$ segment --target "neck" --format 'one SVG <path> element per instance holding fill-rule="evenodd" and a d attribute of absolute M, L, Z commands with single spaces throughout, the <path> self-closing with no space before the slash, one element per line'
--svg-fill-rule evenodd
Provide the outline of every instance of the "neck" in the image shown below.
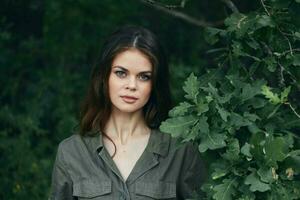
<path fill-rule="evenodd" d="M 132 113 L 128 113 L 122 112 L 118 110 L 113 110 L 107 123 L 105 128 L 105 132 L 109 137 L 115 141 L 118 141 L 122 143 L 122 144 L 126 144 L 131 138 L 140 136 L 149 133 L 150 131 L 149 127 L 146 124 L 143 115 L 142 110 Z"/>

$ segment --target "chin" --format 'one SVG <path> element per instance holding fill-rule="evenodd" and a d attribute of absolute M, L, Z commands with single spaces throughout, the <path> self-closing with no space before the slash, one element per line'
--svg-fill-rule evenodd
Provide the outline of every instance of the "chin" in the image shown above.
<path fill-rule="evenodd" d="M 121 106 L 119 107 L 115 107 L 119 112 L 128 113 L 140 112 L 142 109 L 142 107 L 125 106 Z"/>

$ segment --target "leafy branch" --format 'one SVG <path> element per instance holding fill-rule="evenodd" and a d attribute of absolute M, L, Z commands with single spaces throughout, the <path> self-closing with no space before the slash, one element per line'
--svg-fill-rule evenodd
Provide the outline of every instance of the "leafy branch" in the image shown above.
<path fill-rule="evenodd" d="M 141 0 L 139 1 L 154 8 L 158 10 L 168 14 L 176 18 L 178 18 L 190 24 L 200 27 L 217 27 L 221 25 L 223 25 L 223 19 L 222 21 L 210 22 L 204 20 L 198 19 L 187 14 L 179 11 L 174 10 L 174 9 L 179 8 L 184 8 L 188 0 L 181 0 L 181 3 L 177 5 L 170 5 L 158 2 L 154 0 Z M 239 13 L 239 11 L 235 4 L 230 0 L 222 0 L 227 6 L 229 8 L 235 13 Z"/>
<path fill-rule="evenodd" d="M 231 9 L 233 13 L 239 13 L 239 11 L 235 4 L 230 0 L 222 0 L 228 7 L 229 8 Z"/>
<path fill-rule="evenodd" d="M 293 48 L 300 39 L 298 29 L 291 23 L 288 10 L 283 7 L 273 7 L 273 1 L 260 0 L 262 9 L 246 14 L 240 13 L 232 7 L 233 14 L 224 20 L 225 29 L 207 28 L 207 41 L 212 44 L 222 41 L 228 43 L 226 47 L 218 46 L 205 53 L 214 55 L 218 63 L 215 70 L 209 69 L 199 78 L 192 74 L 186 80 L 183 87 L 185 100 L 171 110 L 169 119 L 162 123 L 161 130 L 176 137 L 182 142 L 192 141 L 198 145 L 198 149 L 203 155 L 216 155 L 209 164 L 210 178 L 202 187 L 208 200 L 255 199 L 298 199 L 300 192 L 297 188 L 300 183 L 298 178 L 300 174 L 298 161 L 300 157 L 300 150 L 297 132 L 299 128 L 300 114 L 297 110 L 298 102 L 294 105 L 288 100 L 293 98 L 296 93 L 290 91 L 297 89 L 299 69 L 295 66 L 300 66 L 299 48 Z M 291 29 L 283 32 L 283 24 Z M 209 79 L 215 74 L 217 78 Z M 296 40 L 289 39 L 292 35 Z M 273 19 L 278 16 L 278 21 Z M 226 67 L 222 67 L 226 61 Z M 277 74 L 280 81 L 277 81 Z M 289 35 L 285 33 L 294 33 Z"/>
<path fill-rule="evenodd" d="M 176 8 L 179 6 L 174 6 L 166 5 L 159 3 L 153 0 L 141 0 L 139 1 L 154 8 L 157 10 L 161 11 L 170 15 L 176 18 L 178 18 L 190 24 L 200 27 L 211 27 L 218 26 L 222 24 L 222 22 L 209 22 L 195 18 L 185 13 L 178 11 L 170 9 L 171 8 Z M 183 5 L 185 5 L 184 3 Z"/>

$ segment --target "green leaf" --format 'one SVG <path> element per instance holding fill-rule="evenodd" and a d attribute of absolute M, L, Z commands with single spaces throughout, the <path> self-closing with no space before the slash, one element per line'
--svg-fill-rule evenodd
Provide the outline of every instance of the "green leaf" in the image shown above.
<path fill-rule="evenodd" d="M 198 125 L 199 123 L 199 127 L 202 133 L 209 133 L 209 123 L 208 125 L 207 120 L 208 118 L 204 116 L 202 116 L 199 118 Z"/>
<path fill-rule="evenodd" d="M 275 24 L 271 17 L 267 15 L 262 15 L 258 18 L 257 22 L 261 27 L 265 27 L 268 26 L 273 28 L 274 26 L 275 28 Z"/>
<path fill-rule="evenodd" d="M 230 139 L 227 145 L 227 149 L 225 153 L 221 156 L 225 159 L 231 161 L 235 161 L 239 160 L 239 154 L 240 150 L 239 141 L 237 139 L 233 138 L 231 139 Z"/>
<path fill-rule="evenodd" d="M 253 154 L 254 159 L 258 161 L 265 162 L 264 145 L 265 141 L 265 137 L 263 133 L 262 132 L 258 132 L 253 134 L 250 140 L 250 152 L 252 156 Z"/>
<path fill-rule="evenodd" d="M 267 65 L 267 67 L 270 72 L 274 72 L 276 71 L 277 63 L 274 57 L 273 56 L 269 56 L 271 57 L 268 57 L 264 59 L 263 58 L 263 62 Z"/>
<path fill-rule="evenodd" d="M 262 94 L 268 99 L 269 99 L 270 102 L 275 105 L 281 103 L 281 101 L 279 97 L 278 98 L 278 94 L 274 94 L 271 90 L 270 87 L 269 87 L 265 85 L 264 84 L 261 88 L 262 90 Z"/>
<path fill-rule="evenodd" d="M 249 144 L 246 142 L 241 149 L 241 153 L 246 156 L 248 157 L 252 157 L 252 154 L 250 152 L 250 144 Z"/>
<path fill-rule="evenodd" d="M 226 122 L 227 122 L 227 119 L 230 115 L 230 113 L 221 107 L 217 104 L 216 107 L 218 111 L 218 112 L 223 120 Z"/>
<path fill-rule="evenodd" d="M 213 199 L 218 200 L 232 200 L 234 195 L 236 191 L 236 188 L 238 184 L 236 180 L 234 179 L 224 179 L 222 184 L 216 185 L 213 189 L 215 192 L 214 196 L 213 194 Z"/>
<path fill-rule="evenodd" d="M 208 43 L 213 44 L 214 44 L 219 41 L 219 36 L 217 36 L 221 33 L 225 34 L 223 33 L 225 32 L 224 30 L 211 27 L 209 27 L 205 29 L 205 39 Z"/>
<path fill-rule="evenodd" d="M 281 92 L 280 99 L 282 103 L 287 101 L 288 94 L 290 93 L 291 87 L 290 85 L 289 87 L 285 88 L 283 92 Z"/>
<path fill-rule="evenodd" d="M 258 192 L 263 192 L 267 191 L 271 189 L 269 185 L 270 184 L 268 184 L 261 182 L 259 178 L 255 172 L 252 173 L 246 177 L 245 181 L 243 182 L 247 185 L 250 185 L 250 190 L 253 192 L 260 191 Z"/>
<path fill-rule="evenodd" d="M 240 191 L 242 195 L 241 196 L 238 200 L 253 200 L 257 199 L 254 197 L 256 196 L 255 193 L 251 192 L 249 186 L 244 184 L 239 184 L 238 191 L 239 189 L 239 193 Z"/>
<path fill-rule="evenodd" d="M 209 109 L 208 103 L 204 103 L 204 100 L 202 99 L 200 99 L 196 105 L 197 113 L 198 111 L 197 115 L 199 116 L 203 113 L 207 112 Z"/>
<path fill-rule="evenodd" d="M 241 127 L 250 125 L 253 123 L 247 119 L 236 113 L 231 113 L 230 118 L 230 125 L 236 127 L 238 130 Z"/>
<path fill-rule="evenodd" d="M 211 176 L 213 180 L 214 180 L 218 179 L 224 176 L 229 173 L 232 166 L 229 163 L 222 160 L 218 160 L 218 161 L 211 164 L 211 169 L 213 169 L 213 172 Z"/>
<path fill-rule="evenodd" d="M 300 150 L 294 150 L 290 152 L 287 154 L 287 157 L 300 156 Z"/>
<path fill-rule="evenodd" d="M 250 133 L 255 134 L 262 131 L 255 123 L 253 123 L 247 126 L 247 127 Z"/>
<path fill-rule="evenodd" d="M 220 100 L 220 97 L 218 93 L 218 89 L 215 87 L 210 83 L 208 83 L 208 87 L 201 87 L 202 90 L 209 93 L 213 98 L 214 99 L 218 101 Z"/>
<path fill-rule="evenodd" d="M 201 128 L 201 123 L 200 125 L 199 120 L 191 129 L 189 132 L 187 132 L 183 140 L 183 142 L 192 141 L 190 140 L 195 140 L 196 137 L 200 134 Z"/>
<path fill-rule="evenodd" d="M 252 48 L 256 50 L 259 49 L 260 45 L 259 44 L 256 40 L 252 39 L 251 41 L 246 41 L 247 44 Z"/>
<path fill-rule="evenodd" d="M 254 98 L 249 99 L 247 102 L 248 105 L 253 107 L 255 109 L 264 107 L 268 102 L 266 99 L 262 98 L 252 97 Z"/>
<path fill-rule="evenodd" d="M 277 166 L 277 161 L 283 161 L 286 157 L 287 152 L 288 154 L 288 145 L 282 137 L 272 138 L 273 137 L 268 137 L 265 144 L 265 151 L 267 164 L 269 164 L 272 166 Z"/>
<path fill-rule="evenodd" d="M 263 166 L 262 167 L 261 166 L 257 172 L 260 177 L 261 180 L 266 183 L 271 183 L 275 181 L 275 179 L 273 177 L 272 169 L 271 167 Z"/>
<path fill-rule="evenodd" d="M 261 118 L 255 114 L 247 112 L 244 112 L 243 117 L 244 115 L 244 118 L 248 119 L 250 121 L 255 122 L 257 120 L 261 120 Z"/>
<path fill-rule="evenodd" d="M 220 178 L 224 176 L 228 173 L 228 170 L 219 168 L 215 168 L 215 169 L 211 176 L 212 176 L 212 179 L 215 180 Z"/>
<path fill-rule="evenodd" d="M 203 134 L 199 137 L 201 137 L 201 141 L 199 145 L 199 150 L 200 152 L 204 152 L 208 150 L 209 149 L 213 150 L 216 149 L 221 148 L 225 146 L 227 146 L 226 145 L 225 141 L 227 137 L 224 133 L 222 134 L 217 133 L 213 132 L 208 132 L 210 133 Z"/>
<path fill-rule="evenodd" d="M 246 51 L 243 47 L 242 43 L 241 42 L 233 41 L 232 44 L 232 51 L 235 56 L 243 56 L 251 58 L 255 60 L 256 61 L 260 62 L 261 60 L 261 59 L 253 55 L 251 55 L 248 53 Z"/>
<path fill-rule="evenodd" d="M 296 66 L 300 66 L 300 54 L 295 54 L 293 57 L 293 65 Z"/>
<path fill-rule="evenodd" d="M 248 83 L 243 86 L 241 96 L 242 101 L 244 101 L 248 100 L 261 93 L 261 89 L 262 85 L 266 84 L 264 83 L 266 82 L 262 80 L 259 80 L 255 81 L 252 85 Z"/>
<path fill-rule="evenodd" d="M 193 115 L 189 115 L 189 116 L 170 118 L 163 122 L 162 123 L 160 127 L 160 130 L 163 132 L 171 134 L 173 137 L 177 137 L 181 136 L 189 131 L 189 129 L 197 120 Z"/>
<path fill-rule="evenodd" d="M 291 168 L 295 171 L 294 172 L 295 175 L 299 175 L 300 173 L 300 156 L 292 155 L 294 156 L 288 156 L 284 162 L 286 168 Z"/>
<path fill-rule="evenodd" d="M 298 189 L 300 185 L 290 181 L 290 183 L 286 184 L 276 184 L 272 191 L 269 195 L 269 196 L 268 200 L 299 200 L 300 192 L 299 194 L 299 189 Z"/>
<path fill-rule="evenodd" d="M 255 16 L 251 15 L 246 16 L 246 15 L 239 13 L 233 13 L 230 17 L 226 18 L 224 22 L 227 27 L 229 32 L 235 32 L 238 39 L 239 38 L 243 37 L 246 34 L 250 32 L 251 28 L 252 30 L 256 21 Z"/>
<path fill-rule="evenodd" d="M 171 111 L 170 109 L 169 115 L 170 117 L 174 117 L 181 116 L 185 115 L 190 109 L 191 108 L 194 106 L 187 102 L 181 102 L 178 106 L 174 107 Z"/>
<path fill-rule="evenodd" d="M 221 162 L 215 164 L 218 164 L 216 165 L 211 167 L 215 170 L 214 171 L 211 175 L 211 177 L 213 180 L 217 180 L 217 179 L 221 178 L 227 174 L 228 174 L 229 170 L 229 167 L 223 163 Z"/>
<path fill-rule="evenodd" d="M 185 98 L 190 99 L 188 100 L 193 100 L 196 104 L 197 102 L 197 96 L 199 92 L 200 83 L 197 78 L 192 72 L 185 82 L 185 84 L 183 88 L 183 89 L 186 93 Z"/>
<path fill-rule="evenodd" d="M 222 79 L 224 75 L 221 68 L 217 68 L 219 69 L 211 69 L 207 70 L 207 72 L 201 76 L 200 77 L 198 80 L 199 80 L 200 84 L 201 87 L 205 87 L 209 84 L 207 83 L 215 84 L 216 82 L 217 81 Z"/>

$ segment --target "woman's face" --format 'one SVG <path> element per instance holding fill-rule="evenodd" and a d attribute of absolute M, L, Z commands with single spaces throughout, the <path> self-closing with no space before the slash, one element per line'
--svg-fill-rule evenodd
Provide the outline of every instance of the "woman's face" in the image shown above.
<path fill-rule="evenodd" d="M 151 79 L 152 73 L 152 65 L 150 61 L 147 56 L 140 51 L 133 48 L 120 53 L 114 58 L 112 63 L 110 76 L 108 81 L 109 91 L 109 96 L 112 103 L 112 108 L 113 112 L 116 109 L 122 112 L 126 112 L 130 113 L 140 111 L 146 103 L 147 103 L 151 93 L 152 83 Z"/>

